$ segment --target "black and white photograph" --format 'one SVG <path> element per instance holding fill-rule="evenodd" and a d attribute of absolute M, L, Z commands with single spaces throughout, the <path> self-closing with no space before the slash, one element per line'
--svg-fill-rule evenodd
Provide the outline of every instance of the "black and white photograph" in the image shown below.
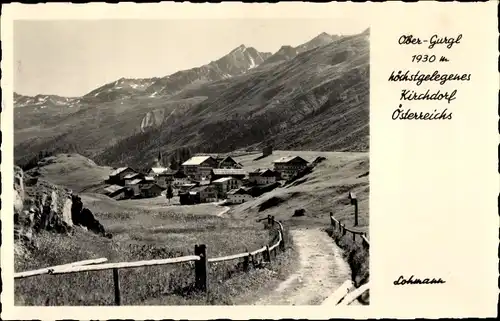
<path fill-rule="evenodd" d="M 194 305 L 309 306 L 370 305 L 369 159 L 370 127 L 370 23 L 345 17 L 341 19 L 313 18 L 183 19 L 15 20 L 13 24 L 14 228 L 14 305 L 21 306 L 182 306 Z"/>

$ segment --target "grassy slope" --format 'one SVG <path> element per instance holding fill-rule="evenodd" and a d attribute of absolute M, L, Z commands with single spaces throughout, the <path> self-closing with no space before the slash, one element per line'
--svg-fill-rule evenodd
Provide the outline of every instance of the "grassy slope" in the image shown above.
<path fill-rule="evenodd" d="M 106 166 L 99 166 L 87 158 L 77 154 L 58 154 L 58 155 L 46 158 L 43 161 L 43 165 L 36 167 L 27 173 L 39 172 L 41 177 L 55 184 L 64 186 L 76 192 L 79 192 L 89 187 L 100 184 L 107 178 L 113 169 Z"/>
<path fill-rule="evenodd" d="M 272 161 L 278 158 L 289 155 L 298 155 L 308 160 L 321 156 L 328 158 L 316 166 L 313 172 L 287 187 L 278 188 L 254 200 L 234 207 L 228 214 L 234 217 L 263 217 L 269 215 L 273 215 L 279 219 L 287 221 L 291 224 L 318 224 L 326 226 L 329 224 L 329 212 L 348 226 L 352 226 L 354 220 L 352 207 L 347 198 L 349 190 L 355 192 L 359 201 L 359 228 L 367 230 L 369 222 L 368 194 L 369 194 L 368 176 L 358 177 L 369 171 L 369 160 L 368 153 L 362 153 L 287 151 L 274 151 L 272 155 L 254 162 L 256 155 L 238 156 L 237 161 L 242 163 L 244 167 L 249 169 L 264 168 L 272 168 Z M 261 204 L 272 197 L 278 197 L 284 201 L 278 205 L 259 213 L 259 208 Z M 292 218 L 293 211 L 303 207 L 306 211 L 306 217 Z"/>

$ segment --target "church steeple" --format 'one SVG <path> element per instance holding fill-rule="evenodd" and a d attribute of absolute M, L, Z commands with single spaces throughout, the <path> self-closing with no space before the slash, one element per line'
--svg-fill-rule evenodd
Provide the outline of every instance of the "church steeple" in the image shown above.
<path fill-rule="evenodd" d="M 163 167 L 162 156 L 161 151 L 158 151 L 158 157 L 155 159 L 153 167 Z"/>

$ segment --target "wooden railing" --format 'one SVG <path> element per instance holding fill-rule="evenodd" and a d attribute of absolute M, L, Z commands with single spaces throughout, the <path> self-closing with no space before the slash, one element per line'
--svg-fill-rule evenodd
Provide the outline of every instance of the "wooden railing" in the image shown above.
<path fill-rule="evenodd" d="M 364 284 L 358 288 L 355 288 L 353 283 L 351 280 L 347 280 L 329 297 L 323 301 L 322 305 L 339 306 L 343 306 L 348 305 L 355 301 L 355 300 L 369 289 L 369 283 Z"/>
<path fill-rule="evenodd" d="M 222 257 L 208 258 L 206 244 L 195 245 L 194 255 L 173 258 L 153 260 L 148 260 L 129 262 L 123 262 L 99 264 L 108 260 L 105 258 L 95 259 L 76 262 L 30 271 L 21 272 L 13 274 L 15 279 L 25 278 L 44 274 L 55 275 L 86 272 L 92 271 L 113 270 L 115 305 L 121 305 L 121 295 L 119 277 L 119 270 L 122 269 L 143 267 L 194 262 L 195 272 L 195 286 L 197 289 L 208 293 L 209 263 L 216 263 L 244 258 L 243 266 L 246 270 L 251 262 L 255 262 L 254 260 L 257 255 L 262 253 L 264 261 L 271 263 L 272 253 L 276 257 L 278 247 L 283 251 L 285 250 L 284 231 L 282 223 L 275 220 L 273 216 L 268 217 L 257 221 L 267 220 L 268 224 L 272 226 L 277 223 L 279 228 L 278 233 L 278 239 L 272 246 L 267 245 L 261 248 L 251 252 L 245 252 Z"/>
<path fill-rule="evenodd" d="M 358 231 L 348 228 L 338 220 L 333 217 L 332 213 L 330 213 L 330 219 L 332 227 L 334 232 L 338 230 L 338 232 L 345 237 L 348 231 L 352 236 L 352 240 L 356 242 L 356 239 L 360 239 L 362 242 L 363 246 L 367 247 L 367 249 L 370 245 L 366 232 Z"/>
<path fill-rule="evenodd" d="M 369 282 L 362 285 L 358 288 L 354 288 L 353 281 L 347 281 L 332 294 L 329 298 L 324 301 L 323 304 L 334 305 L 348 305 L 350 304 L 368 290 L 369 290 Z M 370 244 L 366 232 L 358 231 L 347 227 L 338 220 L 334 218 L 333 213 L 329 213 L 330 220 L 334 233 L 339 232 L 341 236 L 346 236 L 348 231 L 352 237 L 353 242 L 356 242 L 357 239 L 361 240 L 363 247 L 369 248 Z"/>

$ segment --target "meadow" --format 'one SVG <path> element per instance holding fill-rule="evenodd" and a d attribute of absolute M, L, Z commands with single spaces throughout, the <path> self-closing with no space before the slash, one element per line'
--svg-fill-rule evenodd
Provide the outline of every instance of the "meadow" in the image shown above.
<path fill-rule="evenodd" d="M 88 259 L 104 257 L 110 262 L 119 262 L 171 258 L 194 254 L 194 244 L 206 244 L 209 258 L 255 250 L 276 241 L 277 231 L 253 220 L 232 220 L 215 216 L 222 208 L 212 204 L 202 204 L 194 206 L 167 205 L 166 198 L 149 199 L 152 205 L 148 210 L 144 200 L 118 202 L 98 194 L 82 194 L 82 200 L 112 235 L 112 239 L 103 238 L 80 228 L 74 228 L 71 237 L 45 232 L 37 236 L 38 248 L 27 257 L 15 259 L 15 271 L 23 271 Z M 241 261 L 220 262 L 211 264 L 209 277 L 210 291 L 208 296 L 194 289 L 194 263 L 124 269 L 119 272 L 122 295 L 122 305 L 148 305 L 233 304 L 237 302 L 247 302 L 256 290 L 260 291 L 286 277 L 289 272 L 293 251 L 278 255 L 271 265 L 259 266 L 249 272 L 245 271 Z M 15 280 L 15 305 L 112 305 L 114 301 L 112 271 L 94 271 L 62 275 L 44 275 Z"/>

